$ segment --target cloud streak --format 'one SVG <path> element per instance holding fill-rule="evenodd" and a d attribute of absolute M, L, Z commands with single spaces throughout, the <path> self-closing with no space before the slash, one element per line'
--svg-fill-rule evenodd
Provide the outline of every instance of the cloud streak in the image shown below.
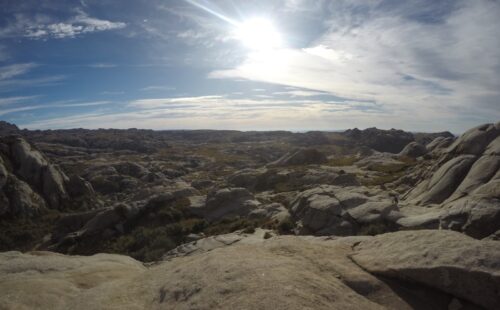
<path fill-rule="evenodd" d="M 115 22 L 103 19 L 92 17 L 82 10 L 77 9 L 77 14 L 67 20 L 59 21 L 55 21 L 51 16 L 30 16 L 22 14 L 16 14 L 14 20 L 9 22 L 0 32 L 0 37 L 5 38 L 23 37 L 38 40 L 73 38 L 85 34 L 114 30 L 125 28 L 127 24 L 123 22 Z"/>
<path fill-rule="evenodd" d="M 379 119 L 385 117 L 377 105 L 363 102 L 347 101 L 297 100 L 291 102 L 285 99 L 271 98 L 242 99 L 225 96 L 199 96 L 197 97 L 162 98 L 150 98 L 131 101 L 127 106 L 127 111 L 118 113 L 110 111 L 79 116 L 74 116 L 40 120 L 20 125 L 34 129 L 87 127 L 85 128 L 128 128 L 132 127 L 158 129 L 207 129 L 276 130 L 286 128 L 294 130 L 319 129 L 331 129 L 331 121 L 337 122 L 336 126 L 343 126 L 347 128 L 350 121 L 357 119 L 373 119 L 373 115 L 378 115 Z"/>
<path fill-rule="evenodd" d="M 78 15 L 66 22 L 36 25 L 27 27 L 24 36 L 33 39 L 41 39 L 54 38 L 58 39 L 67 38 L 73 38 L 82 34 L 105 31 L 120 29 L 124 28 L 126 24 L 122 22 L 114 22 L 95 18 L 88 16 L 84 11 L 79 11 Z"/>
<path fill-rule="evenodd" d="M 94 102 L 68 103 L 61 103 L 41 104 L 24 106 L 20 106 L 7 109 L 0 110 L 0 116 L 19 112 L 35 110 L 46 109 L 62 109 L 82 107 L 87 107 L 107 105 L 113 102 L 107 101 L 96 101 Z M 30 97 L 21 97 L 7 98 L 3 100 L 7 100 L 5 105 L 19 102 L 24 101 L 31 99 L 36 98 L 36 96 L 32 96 Z M 2 99 L 0 99 L 0 106 L 2 105 Z"/>
<path fill-rule="evenodd" d="M 26 73 L 37 66 L 36 64 L 32 63 L 21 63 L 19 64 L 13 64 L 1 67 L 0 68 L 0 81 L 5 80 L 7 80 Z"/>

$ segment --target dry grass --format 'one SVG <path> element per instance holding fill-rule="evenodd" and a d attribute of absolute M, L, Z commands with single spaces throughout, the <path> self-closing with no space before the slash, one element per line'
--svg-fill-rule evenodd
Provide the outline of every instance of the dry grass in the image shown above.
<path fill-rule="evenodd" d="M 342 166 L 350 166 L 354 164 L 355 162 L 359 160 L 360 159 L 354 156 L 342 156 L 340 157 L 335 157 L 329 160 L 328 165 L 331 166 L 337 167 Z"/>
<path fill-rule="evenodd" d="M 379 164 L 371 165 L 368 169 L 371 171 L 379 172 L 381 174 L 371 179 L 365 180 L 361 180 L 361 183 L 366 186 L 377 186 L 382 185 L 393 182 L 397 180 L 402 177 L 406 173 L 407 169 L 413 166 L 417 163 L 413 158 L 403 157 L 399 159 L 401 163 L 387 165 L 383 165 Z"/>

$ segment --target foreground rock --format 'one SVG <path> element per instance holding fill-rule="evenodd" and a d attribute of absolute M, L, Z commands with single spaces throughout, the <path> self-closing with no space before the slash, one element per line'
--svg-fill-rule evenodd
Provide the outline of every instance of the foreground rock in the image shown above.
<path fill-rule="evenodd" d="M 498 263 L 500 259 L 500 242 L 477 241 L 458 233 L 441 231 L 400 232 L 373 237 L 322 238 L 304 237 L 272 237 L 266 240 L 260 231 L 255 235 L 227 236 L 223 239 L 214 241 L 215 247 L 200 239 L 200 248 L 193 244 L 191 249 L 149 267 L 125 256 L 101 254 L 88 257 L 68 256 L 46 252 L 21 253 L 9 252 L 0 254 L 0 307 L 5 308 L 82 309 L 320 309 L 450 309 L 454 307 L 466 309 L 480 309 L 474 303 L 488 309 L 495 309 L 500 302 L 500 275 Z M 385 276 L 380 279 L 372 274 Z M 437 243 L 424 242 L 431 239 Z"/>
<path fill-rule="evenodd" d="M 500 243 L 493 241 L 478 241 L 471 238 L 463 237 L 454 232 L 446 231 L 405 231 L 380 235 L 366 241 L 362 241 L 355 246 L 355 252 L 351 257 L 368 271 L 377 275 L 420 283 L 468 300 L 489 309 L 495 309 L 500 303 Z"/>

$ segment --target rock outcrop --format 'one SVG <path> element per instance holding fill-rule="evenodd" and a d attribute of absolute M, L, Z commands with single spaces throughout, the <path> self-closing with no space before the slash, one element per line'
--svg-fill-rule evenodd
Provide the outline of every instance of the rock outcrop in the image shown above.
<path fill-rule="evenodd" d="M 4 202 L 1 214 L 12 216 L 30 216 L 38 214 L 46 208 L 62 210 L 71 203 L 70 198 L 93 194 L 93 190 L 89 183 L 82 179 L 75 176 L 68 178 L 64 172 L 57 166 L 52 164 L 48 159 L 31 144 L 19 136 L 7 136 L 0 138 L 0 199 Z M 66 188 L 70 188 L 70 194 Z"/>
<path fill-rule="evenodd" d="M 0 136 L 10 135 L 15 134 L 19 132 L 19 128 L 15 125 L 4 121 L 0 121 Z"/>
<path fill-rule="evenodd" d="M 34 252 L 30 253 L 8 252 L 0 254 L 0 303 L 4 308 L 81 309 L 215 309 L 369 309 L 477 309 L 481 307 L 494 310 L 500 302 L 500 277 L 498 265 L 500 258 L 500 243 L 493 241 L 477 241 L 456 232 L 435 231 L 398 232 L 374 237 L 323 238 L 286 236 L 265 238 L 265 233 L 257 231 L 255 235 L 235 234 L 200 240 L 167 256 L 168 260 L 147 267 L 131 258 L 117 255 L 101 254 L 87 257 L 69 256 L 47 252 Z"/>
<path fill-rule="evenodd" d="M 236 216 L 245 217 L 249 215 L 249 214 L 260 206 L 260 202 L 256 200 L 252 193 L 250 193 L 246 188 L 225 188 L 209 193 L 204 204 L 192 206 L 190 210 L 193 214 L 200 216 L 210 221 L 216 221 L 225 218 L 238 217 Z"/>
<path fill-rule="evenodd" d="M 415 142 L 412 142 L 407 145 L 404 148 L 399 154 L 399 156 L 405 156 L 413 158 L 416 158 L 425 155 L 428 151 L 425 146 L 419 143 Z"/>
<path fill-rule="evenodd" d="M 367 146 L 377 151 L 381 152 L 398 153 L 402 151 L 405 146 L 414 141 L 414 137 L 411 133 L 400 130 L 393 129 L 389 130 L 383 130 L 375 128 L 368 128 L 363 130 L 355 129 L 345 131 L 343 134 L 347 137 L 352 140 L 352 142 L 358 145 Z"/>
<path fill-rule="evenodd" d="M 408 203 L 438 208 L 436 212 L 440 214 L 440 226 L 444 228 L 462 231 L 471 236 L 482 239 L 500 229 L 500 179 L 500 123 L 479 126 L 466 132 L 445 150 L 442 151 L 436 163 L 424 176 L 417 186 L 406 194 L 405 199 Z"/>
<path fill-rule="evenodd" d="M 426 149 L 430 152 L 434 154 L 438 154 L 443 152 L 447 148 L 454 142 L 454 138 L 452 137 L 444 138 L 446 137 L 437 137 L 426 145 Z"/>
<path fill-rule="evenodd" d="M 355 187 L 341 187 L 324 185 L 304 191 L 298 194 L 295 199 L 291 204 L 290 211 L 294 219 L 298 221 L 302 234 L 329 235 L 338 235 L 342 236 L 358 234 L 363 227 L 378 224 L 383 226 L 382 231 L 391 229 L 398 219 L 402 217 L 397 206 L 391 197 L 373 194 L 366 188 L 361 186 Z"/>
<path fill-rule="evenodd" d="M 453 141 L 454 136 L 452 133 L 448 131 L 443 131 L 445 132 L 427 133 L 414 133 L 415 141 L 416 142 L 423 145 L 426 145 L 439 138 L 442 139 L 452 139 Z"/>
<path fill-rule="evenodd" d="M 352 256 L 353 260 L 368 271 L 376 275 L 419 283 L 453 295 L 489 309 L 496 308 L 500 302 L 500 297 L 498 293 L 500 288 L 500 244 L 492 241 L 479 241 L 448 231 L 402 231 L 402 232 L 380 235 L 366 241 L 362 241 L 355 246 L 355 252 Z"/>

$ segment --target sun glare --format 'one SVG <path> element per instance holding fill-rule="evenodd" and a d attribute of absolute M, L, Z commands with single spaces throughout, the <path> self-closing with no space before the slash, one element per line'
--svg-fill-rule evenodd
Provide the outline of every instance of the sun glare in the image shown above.
<path fill-rule="evenodd" d="M 281 47 L 283 43 L 281 35 L 270 20 L 263 18 L 253 18 L 240 23 L 235 31 L 235 37 L 243 43 L 247 47 L 254 50 L 272 50 Z"/>

